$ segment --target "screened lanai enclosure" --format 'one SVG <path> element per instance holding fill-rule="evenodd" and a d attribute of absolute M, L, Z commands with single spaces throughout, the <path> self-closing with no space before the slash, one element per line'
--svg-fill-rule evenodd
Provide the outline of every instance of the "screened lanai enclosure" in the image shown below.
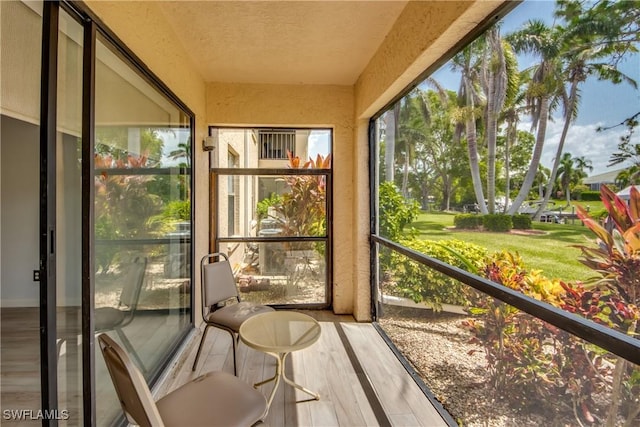
<path fill-rule="evenodd" d="M 522 425 L 631 426 L 639 423 L 638 256 L 640 196 L 631 190 L 626 201 L 615 200 L 615 193 L 637 182 L 638 2 L 472 1 L 144 1 L 0 1 L 1 64 L 1 281 L 1 406 L 4 425 L 124 426 L 126 419 L 94 337 L 105 332 L 125 350 L 155 400 L 211 371 L 233 372 L 237 355 L 237 377 L 270 397 L 269 380 L 279 365 L 269 354 L 240 341 L 236 353 L 229 333 L 215 329 L 204 338 L 199 363 L 192 367 L 204 330 L 200 260 L 212 251 L 228 255 L 242 301 L 306 313 L 318 340 L 281 358 L 285 377 L 320 394 L 318 401 L 288 385 L 277 390 L 263 425 L 382 425 L 387 426 Z M 613 179 L 601 181 L 610 164 L 620 169 Z M 586 184 L 609 190 L 593 193 Z"/>
<path fill-rule="evenodd" d="M 331 275 L 332 213 L 332 131 L 327 129 L 211 128 L 210 132 L 215 145 L 211 170 L 211 209 L 221 214 L 212 220 L 215 250 L 228 252 L 237 278 L 239 288 L 245 300 L 263 304 L 329 307 L 331 294 L 329 287 Z"/>

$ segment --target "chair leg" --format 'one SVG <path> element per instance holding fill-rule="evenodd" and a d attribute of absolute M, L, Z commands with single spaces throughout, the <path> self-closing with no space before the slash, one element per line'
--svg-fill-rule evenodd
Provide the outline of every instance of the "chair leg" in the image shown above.
<path fill-rule="evenodd" d="M 232 348 L 233 354 L 234 372 L 234 376 L 237 376 L 237 371 L 236 354 L 237 346 L 236 335 L 234 332 L 228 331 L 231 335 L 232 341 L 233 350 Z"/>
<path fill-rule="evenodd" d="M 63 346 L 66 340 L 65 338 L 58 338 L 56 341 L 56 359 L 59 360 L 61 353 L 62 346 Z"/>
<path fill-rule="evenodd" d="M 206 338 L 207 333 L 209 329 L 210 325 L 206 325 L 197 352 L 192 368 L 192 371 L 195 371 L 199 359 L 203 344 Z"/>

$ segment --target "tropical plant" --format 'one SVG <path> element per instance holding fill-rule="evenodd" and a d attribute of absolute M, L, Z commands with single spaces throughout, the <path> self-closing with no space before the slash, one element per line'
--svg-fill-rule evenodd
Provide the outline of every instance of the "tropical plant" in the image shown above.
<path fill-rule="evenodd" d="M 469 312 L 474 316 L 463 322 L 462 326 L 473 334 L 472 341 L 483 346 L 488 364 L 490 379 L 496 393 L 502 398 L 506 398 L 519 409 L 540 406 L 556 411 L 562 408 L 572 411 L 579 424 L 581 419 L 593 424 L 594 395 L 607 388 L 603 378 L 608 376 L 609 366 L 598 353 L 572 335 L 565 332 L 500 301 L 480 293 L 471 293 Z M 558 280 L 551 280 L 543 276 L 539 271 L 527 269 L 519 256 L 506 252 L 498 252 L 487 258 L 480 274 L 492 281 L 558 307 L 563 307 L 573 312 L 579 311 L 570 309 L 571 304 L 567 298 L 568 291 L 579 296 L 580 286 L 571 286 Z M 587 310 L 595 315 L 605 312 L 603 305 Z M 563 403 L 565 395 L 569 400 Z"/>
<path fill-rule="evenodd" d="M 631 144 L 632 137 L 638 124 L 638 117 L 640 117 L 640 112 L 638 112 L 616 125 L 608 127 L 601 127 L 596 130 L 599 132 L 615 128 L 619 126 L 623 126 L 627 128 L 627 132 L 620 138 L 621 140 L 617 147 L 618 151 L 611 154 L 608 166 L 612 166 L 624 163 L 631 162 L 631 165 L 626 169 L 620 172 L 616 178 L 616 184 L 623 188 L 629 185 L 640 183 L 640 144 Z"/>
<path fill-rule="evenodd" d="M 571 205 L 571 187 L 578 184 L 582 179 L 587 176 L 585 169 L 592 170 L 591 161 L 582 157 L 575 158 L 569 153 L 564 153 L 560 162 L 560 166 L 558 168 L 558 176 L 562 190 L 566 198 L 567 206 Z"/>
<path fill-rule="evenodd" d="M 492 214 L 495 212 L 496 200 L 496 161 L 498 126 L 498 120 L 508 99 L 517 97 L 519 77 L 517 70 L 517 60 L 511 46 L 500 37 L 499 26 L 493 26 L 485 35 L 487 43 L 481 68 L 480 79 L 486 97 L 485 112 L 485 134 L 487 145 L 487 186 L 488 212 Z"/>
<path fill-rule="evenodd" d="M 276 211 L 281 219 L 282 234 L 286 236 L 323 236 L 326 232 L 326 178 L 321 175 L 286 175 L 285 180 L 288 190 L 281 197 L 281 202 L 275 205 Z M 303 164 L 299 157 L 287 151 L 289 169 L 329 169 L 331 164 L 331 154 L 325 157 L 319 154 L 316 159 L 310 159 Z"/>
<path fill-rule="evenodd" d="M 457 280 L 413 260 L 393 250 L 389 266 L 384 265 L 386 272 L 390 275 L 391 279 L 387 286 L 386 293 L 398 296 L 409 298 L 418 303 L 426 303 L 438 311 L 444 303 L 462 305 L 467 303 L 466 287 Z M 457 240 L 435 241 L 416 239 L 402 239 L 399 243 L 404 246 L 468 271 L 476 271 L 481 267 L 486 254 L 486 249 L 474 244 Z"/>
<path fill-rule="evenodd" d="M 455 116 L 456 124 L 455 140 L 459 140 L 462 134 L 465 134 L 470 169 L 475 198 L 482 214 L 489 213 L 486 205 L 480 171 L 480 159 L 478 147 L 478 137 L 477 120 L 482 114 L 482 106 L 485 101 L 479 86 L 479 72 L 484 46 L 484 38 L 479 38 L 464 48 L 451 60 L 451 69 L 460 71 L 461 79 L 458 94 L 459 109 Z"/>
<path fill-rule="evenodd" d="M 631 189 L 629 204 L 621 199 L 604 185 L 601 189 L 601 197 L 609 215 L 604 226 L 592 219 L 583 208 L 578 207 L 578 215 L 581 220 L 597 237 L 597 246 L 578 245 L 582 252 L 581 262 L 599 274 L 600 278 L 594 282 L 594 288 L 611 295 L 614 300 L 613 309 L 620 321 L 611 321 L 610 326 L 617 327 L 623 332 L 633 336 L 638 336 L 640 329 L 638 323 L 640 316 L 640 238 L 640 192 L 634 188 Z M 623 377 L 632 370 L 624 358 L 618 358 L 615 369 L 612 396 L 612 404 L 607 419 L 607 426 L 615 425 L 620 401 L 623 396 Z M 636 401 L 630 410 L 627 422 L 632 422 L 640 412 L 640 403 Z"/>
<path fill-rule="evenodd" d="M 160 164 L 164 142 L 159 136 L 164 132 L 172 132 L 161 129 L 151 128 L 139 128 L 139 153 L 132 153 L 129 144 L 131 128 L 127 127 L 113 126 L 115 127 L 96 127 L 96 137 L 95 152 L 105 159 L 110 158 L 118 165 L 115 167 L 123 167 L 128 164 L 128 158 L 133 155 L 136 158 L 145 158 L 145 167 L 156 167 Z"/>
<path fill-rule="evenodd" d="M 402 196 L 393 182 L 382 182 L 379 187 L 379 234 L 391 240 L 397 241 L 406 235 L 405 228 L 411 224 L 417 217 L 419 213 L 419 207 L 415 201 L 409 201 L 402 197 Z"/>
<path fill-rule="evenodd" d="M 424 94 L 424 99 L 430 115 L 429 126 L 425 126 L 424 133 L 424 142 L 415 147 L 415 156 L 416 194 L 420 194 L 423 209 L 427 208 L 429 196 L 433 196 L 434 201 L 438 200 L 442 210 L 449 210 L 454 192 L 460 182 L 460 178 L 468 168 L 463 147 L 459 144 L 451 144 L 454 133 L 454 127 L 451 121 L 451 114 L 456 104 L 456 94 L 452 91 L 442 92 L 430 90 Z"/>
<path fill-rule="evenodd" d="M 561 56 L 564 64 L 563 72 L 569 88 L 565 103 L 564 123 L 544 200 L 536 213 L 536 218 L 545 210 L 559 169 L 564 147 L 570 124 L 578 115 L 579 86 L 591 76 L 595 76 L 599 80 L 606 80 L 616 84 L 626 82 L 637 88 L 635 81 L 617 69 L 617 64 L 621 55 L 629 51 L 637 51 L 635 45 L 637 39 L 625 40 L 621 35 L 627 29 L 621 28 L 614 32 L 609 26 L 605 30 L 595 31 L 592 23 L 585 23 L 580 17 L 588 14 L 588 10 L 595 10 L 587 4 L 582 4 L 574 2 L 559 2 L 556 11 L 556 16 L 563 18 L 569 18 L 571 24 L 561 30 L 558 42 L 562 44 Z M 615 11 L 604 7 L 600 12 L 606 16 Z M 600 2 L 604 4 L 609 2 Z"/>
<path fill-rule="evenodd" d="M 149 191 L 149 185 L 154 182 L 154 177 L 149 175 L 139 175 L 134 173 L 130 175 L 120 174 L 112 174 L 110 170 L 114 168 L 126 169 L 141 168 L 147 166 L 147 156 L 141 156 L 127 155 L 126 162 L 121 158 L 115 160 L 109 155 L 103 156 L 96 153 L 94 159 L 95 168 L 102 171 L 95 178 L 95 238 L 103 240 L 112 240 L 154 237 L 157 233 L 162 231 L 162 225 L 157 221 L 152 220 L 162 211 L 163 205 L 162 199 Z M 117 248 L 113 249 L 105 244 L 96 254 L 96 263 L 99 271 L 106 274 L 117 252 Z"/>
<path fill-rule="evenodd" d="M 268 217 L 269 208 L 273 207 L 274 208 L 282 204 L 282 197 L 276 193 L 272 193 L 268 196 L 257 203 L 256 212 L 258 220 L 264 219 Z"/>
<path fill-rule="evenodd" d="M 518 194 L 507 213 L 514 215 L 528 196 L 537 174 L 544 145 L 551 102 L 562 87 L 560 76 L 561 72 L 559 53 L 560 45 L 558 41 L 559 34 L 540 20 L 530 20 L 519 30 L 508 36 L 507 40 L 516 52 L 536 55 L 539 59 L 538 63 L 527 70 L 531 74 L 527 80 L 526 103 L 532 118 L 532 130 L 537 129 L 536 141 L 533 152 L 530 165 Z"/>
<path fill-rule="evenodd" d="M 191 144 L 187 142 L 179 143 L 176 149 L 170 152 L 168 157 L 174 160 L 182 160 L 179 165 L 181 167 L 187 167 L 187 168 L 191 166 Z"/>
<path fill-rule="evenodd" d="M 511 82 L 512 90 L 507 91 L 507 95 L 505 100 L 505 104 L 501 113 L 501 120 L 505 123 L 506 127 L 504 131 L 504 154 L 505 176 L 505 212 L 507 211 L 510 199 L 512 168 L 517 170 L 518 162 L 513 162 L 517 165 L 512 165 L 513 160 L 519 156 L 514 156 L 513 150 L 521 152 L 522 140 L 527 141 L 524 137 L 524 132 L 517 129 L 521 119 L 520 117 L 527 107 L 524 105 L 525 93 L 521 88 L 528 74 L 519 72 L 517 73 L 511 73 Z M 523 163 L 528 165 L 530 156 L 528 154 L 527 161 Z M 527 154 L 532 150 L 528 149 Z"/>

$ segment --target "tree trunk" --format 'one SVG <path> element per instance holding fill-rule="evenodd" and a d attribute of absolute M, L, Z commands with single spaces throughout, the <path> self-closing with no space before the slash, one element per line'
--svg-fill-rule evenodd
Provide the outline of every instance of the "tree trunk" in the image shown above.
<path fill-rule="evenodd" d="M 468 116 L 466 120 L 466 132 L 468 154 L 472 180 L 475 196 L 482 215 L 488 213 L 486 204 L 484 198 L 483 188 L 481 180 L 479 165 L 479 158 L 477 146 L 477 137 L 475 121 L 474 106 L 471 93 L 472 93 L 471 83 L 468 78 L 464 84 L 468 86 L 466 90 L 467 96 L 467 107 L 469 110 Z"/>
<path fill-rule="evenodd" d="M 538 124 L 538 128 L 534 150 L 529 168 L 525 177 L 522 185 L 516 198 L 508 211 L 509 216 L 517 213 L 519 208 L 526 199 L 533 185 L 539 166 L 546 133 L 549 109 L 549 100 L 548 96 L 543 96 L 540 101 L 540 123 Z"/>
<path fill-rule="evenodd" d="M 539 219 L 541 214 L 545 210 L 550 198 L 556 178 L 569 126 L 570 125 L 577 96 L 577 88 L 579 81 L 575 77 L 572 82 L 569 97 L 569 105 L 565 114 L 563 128 L 553 165 L 547 185 L 545 194 L 543 200 L 535 214 L 534 219 Z"/>
<path fill-rule="evenodd" d="M 498 116 L 504 105 L 506 92 L 507 74 L 504 53 L 502 49 L 502 41 L 499 34 L 499 27 L 495 27 L 488 32 L 490 46 L 489 59 L 489 64 L 484 66 L 488 69 L 486 82 L 487 104 L 487 121 L 486 125 L 487 143 L 487 187 L 488 209 L 488 213 L 495 213 L 495 179 L 496 157 L 497 133 L 497 126 Z"/>
<path fill-rule="evenodd" d="M 395 147 L 396 125 L 397 125 L 396 120 L 395 107 L 394 110 L 387 111 L 384 116 L 386 124 L 385 151 L 385 181 L 394 181 L 395 173 Z"/>
<path fill-rule="evenodd" d="M 510 203 L 510 147 L 515 143 L 515 139 L 517 136 L 517 130 L 514 122 L 510 122 L 508 125 L 507 135 L 505 143 L 505 182 L 506 180 L 505 189 L 505 201 L 504 212 L 506 213 L 509 207 Z"/>
<path fill-rule="evenodd" d="M 404 165 L 403 166 L 403 174 L 402 187 L 401 191 L 404 198 L 407 199 L 409 198 L 408 190 L 409 170 L 410 159 L 409 152 L 409 145 L 408 140 L 405 144 L 407 145 L 406 148 Z"/>

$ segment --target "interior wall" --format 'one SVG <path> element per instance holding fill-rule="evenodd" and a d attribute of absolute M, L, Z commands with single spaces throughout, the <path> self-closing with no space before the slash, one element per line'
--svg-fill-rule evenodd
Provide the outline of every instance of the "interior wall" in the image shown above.
<path fill-rule="evenodd" d="M 17 1 L 0 1 L 0 31 L 1 35 L 0 52 L 2 60 L 2 69 L 0 81 L 1 91 L 1 110 L 3 114 L 33 123 L 38 123 L 40 115 L 40 87 L 42 18 L 39 13 L 24 3 Z"/>
<path fill-rule="evenodd" d="M 1 303 L 2 307 L 39 307 L 39 284 L 33 281 L 33 271 L 39 268 L 39 127 L 26 122 L 2 115 L 0 125 L 0 205 L 2 209 L 0 217 L 0 263 Z"/>
<path fill-rule="evenodd" d="M 333 309 L 336 314 L 353 314 L 354 288 L 352 278 L 353 240 L 340 236 L 349 236 L 353 227 L 352 205 L 354 195 L 353 182 L 354 122 L 353 88 L 344 86 L 272 85 L 220 83 L 208 83 L 206 91 L 207 95 L 207 120 L 210 125 L 230 126 L 324 127 L 333 129 L 333 203 L 334 266 L 333 289 Z"/>

